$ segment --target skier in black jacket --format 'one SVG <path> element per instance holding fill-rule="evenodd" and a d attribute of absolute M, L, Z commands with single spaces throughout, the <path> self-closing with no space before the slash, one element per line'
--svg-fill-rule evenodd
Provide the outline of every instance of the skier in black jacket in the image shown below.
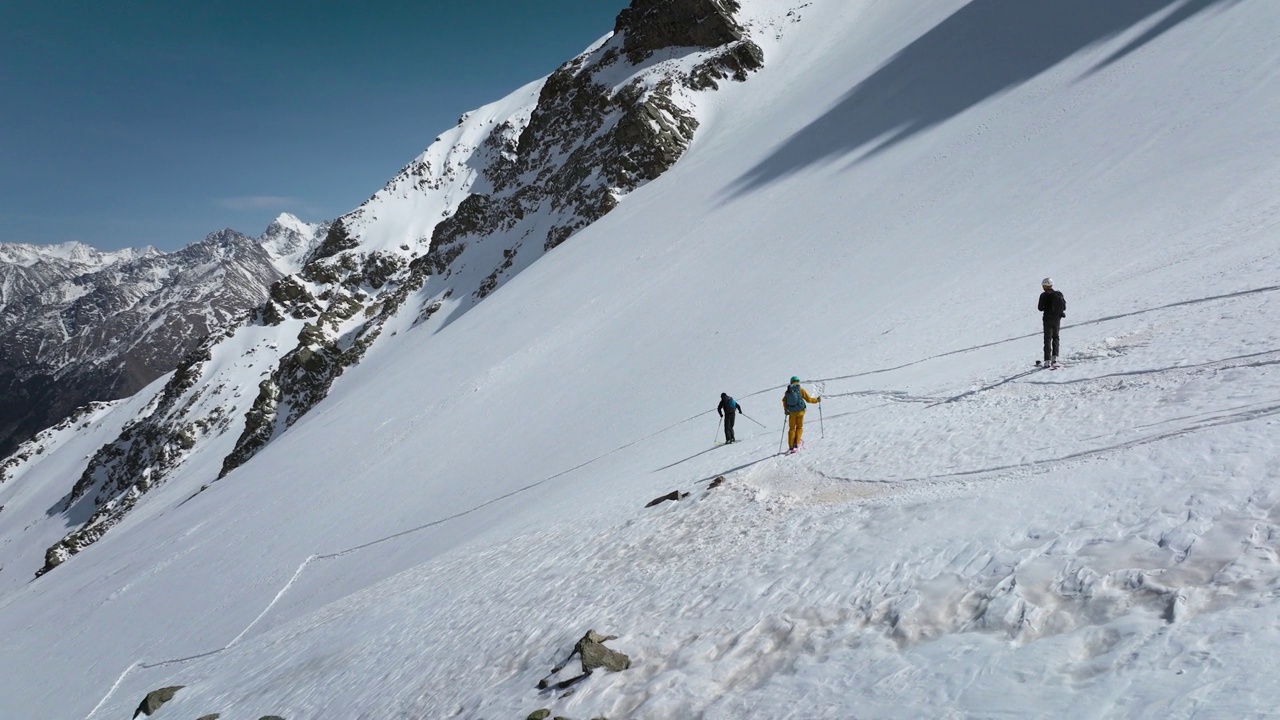
<path fill-rule="evenodd" d="M 1052 278 L 1047 277 L 1042 280 L 1042 292 L 1039 297 L 1038 308 L 1043 314 L 1044 342 L 1044 366 L 1057 367 L 1060 347 L 1059 335 L 1061 320 L 1065 316 L 1066 302 L 1062 293 L 1054 289 Z"/>
<path fill-rule="evenodd" d="M 736 442 L 734 432 L 734 428 L 736 413 L 742 410 L 741 406 L 732 398 L 725 393 L 721 393 L 721 400 L 717 408 L 718 413 L 724 418 L 724 424 L 726 443 L 731 443 Z"/>

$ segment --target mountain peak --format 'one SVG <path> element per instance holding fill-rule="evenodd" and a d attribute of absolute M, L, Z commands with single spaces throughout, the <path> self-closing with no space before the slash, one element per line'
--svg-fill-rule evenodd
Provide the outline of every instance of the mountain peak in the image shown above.
<path fill-rule="evenodd" d="M 281 273 L 288 275 L 298 272 L 306 255 L 315 247 L 324 236 L 328 228 L 329 223 L 307 223 L 291 213 L 281 212 L 266 228 L 259 241 Z"/>
<path fill-rule="evenodd" d="M 271 233 L 273 229 L 288 230 L 305 234 L 311 232 L 314 226 L 302 220 L 295 215 L 287 212 L 281 212 L 269 225 L 265 233 Z"/>
<path fill-rule="evenodd" d="M 737 0 L 633 0 L 630 6 L 618 13 L 614 33 L 623 35 L 624 50 L 631 62 L 639 62 L 656 50 L 673 47 L 718 47 L 744 38 L 743 29 L 733 15 L 741 9 Z"/>

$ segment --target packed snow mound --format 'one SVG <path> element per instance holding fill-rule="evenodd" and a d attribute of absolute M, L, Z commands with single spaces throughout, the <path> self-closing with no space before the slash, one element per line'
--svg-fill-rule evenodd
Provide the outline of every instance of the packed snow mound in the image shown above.
<path fill-rule="evenodd" d="M 1280 572 L 1279 335 L 1269 309 L 1280 292 L 1280 81 L 1272 48 L 1280 7 L 1264 2 L 1051 0 L 902 3 L 717 1 L 769 61 L 745 83 L 726 83 L 697 108 L 698 131 L 677 163 L 448 320 L 421 321 L 419 294 L 360 363 L 347 368 L 310 412 L 216 482 L 229 434 L 198 448 L 100 541 L 33 583 L 26 533 L 51 538 L 69 467 L 84 466 L 87 441 L 116 442 L 129 431 L 113 409 L 9 476 L 0 494 L 33 493 L 1 514 L 0 671 L 28 694 L 0 698 L 0 716 L 122 718 L 152 689 L 183 685 L 160 713 L 196 717 L 526 717 L 539 708 L 564 717 L 725 718 L 967 715 L 1261 716 L 1280 703 L 1273 682 Z M 275 363 L 265 325 L 212 349 L 190 391 L 161 408 L 159 387 L 128 410 L 136 416 L 242 392 Z M 569 688 L 537 687 L 591 629 L 632 660 L 623 672 L 597 671 Z M 1036 370 L 1041 322 L 1034 303 L 1046 274 L 1067 297 L 1061 370 Z M 782 384 L 794 374 L 821 400 L 806 411 L 803 450 L 780 457 Z M 742 402 L 737 444 L 719 445 L 714 406 L 721 391 Z M 370 222 L 335 244 L 400 246 Z M 454 257 L 453 276 L 484 277 L 477 255 Z M 682 62 L 685 50 L 667 48 L 645 62 Z"/>

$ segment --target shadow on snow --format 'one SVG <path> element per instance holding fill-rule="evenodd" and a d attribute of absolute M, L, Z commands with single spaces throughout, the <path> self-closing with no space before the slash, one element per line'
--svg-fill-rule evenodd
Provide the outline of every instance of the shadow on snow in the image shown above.
<path fill-rule="evenodd" d="M 1137 51 L 1184 22 L 1216 7 L 1223 9 L 1242 0 L 973 0 L 911 43 L 856 85 L 828 112 L 799 131 L 726 189 L 725 195 L 743 195 L 819 164 L 854 155 L 851 166 L 941 124 L 989 99 L 1029 81 L 1080 52 L 1123 34 L 1142 24 L 1150 25 L 1087 71 L 1080 79 L 1087 79 Z"/>

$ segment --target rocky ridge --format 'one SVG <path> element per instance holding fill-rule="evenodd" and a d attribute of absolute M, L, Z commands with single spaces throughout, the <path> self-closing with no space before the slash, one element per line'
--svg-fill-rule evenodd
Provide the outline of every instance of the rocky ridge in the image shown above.
<path fill-rule="evenodd" d="M 223 452 L 221 477 L 242 465 L 322 400 L 344 370 L 359 362 L 388 326 L 430 333 L 496 291 L 505 281 L 617 206 L 629 192 L 658 177 L 682 157 L 699 125 L 695 115 L 698 95 L 729 79 L 741 81 L 763 64 L 763 54 L 733 18 L 738 5 L 730 0 L 637 0 L 619 15 L 614 35 L 560 67 L 541 83 L 466 116 L 362 205 L 335 221 L 295 274 L 276 279 L 263 301 L 244 321 L 188 353 L 171 379 L 143 413 L 92 458 L 61 510 L 90 519 L 47 550 L 43 574 L 95 541 L 195 452 Z M 233 358 L 263 378 L 246 387 L 247 371 L 233 377 L 224 369 Z"/>

